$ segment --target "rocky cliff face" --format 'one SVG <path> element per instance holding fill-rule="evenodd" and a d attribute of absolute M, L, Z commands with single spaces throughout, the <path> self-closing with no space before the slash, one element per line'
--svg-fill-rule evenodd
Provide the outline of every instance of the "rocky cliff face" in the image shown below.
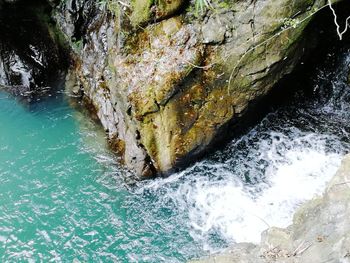
<path fill-rule="evenodd" d="M 209 258 L 192 262 L 198 262 L 207 263 L 211 262 L 222 263 L 261 263 L 272 262 L 295 263 L 326 262 L 336 263 L 343 262 L 343 263 L 350 262 L 350 155 L 347 155 L 343 160 L 340 168 L 329 184 L 325 192 L 322 196 L 307 202 L 298 209 L 294 216 L 293 224 L 286 229 L 282 229 L 273 227 L 266 230 L 262 235 L 261 243 L 257 245 L 248 243 L 242 243 L 236 244 L 233 248 L 222 254 L 214 255 Z"/>
<path fill-rule="evenodd" d="M 303 53 L 305 42 L 304 30 L 314 14 L 326 7 L 328 1 L 322 0 L 309 1 L 305 0 L 202 1 L 188 2 L 183 0 L 159 1 L 146 0 L 124 1 L 106 0 L 98 2 L 90 0 L 67 0 L 55 5 L 55 18 L 75 51 L 76 63 L 76 72 L 81 85 L 81 90 L 74 89 L 74 93 L 83 93 L 84 101 L 92 105 L 108 135 L 111 145 L 122 155 L 126 165 L 145 178 L 157 172 L 165 174 L 184 164 L 202 153 L 219 138 L 226 125 L 242 115 L 251 102 L 266 94 L 281 77 L 291 71 Z"/>

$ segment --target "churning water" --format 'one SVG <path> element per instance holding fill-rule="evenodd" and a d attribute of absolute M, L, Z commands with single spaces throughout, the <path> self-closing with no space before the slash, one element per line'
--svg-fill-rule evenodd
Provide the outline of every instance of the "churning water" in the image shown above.
<path fill-rule="evenodd" d="M 0 94 L 0 262 L 7 262 L 181 262 L 222 249 L 234 243 L 243 241 L 258 242 L 262 231 L 269 226 L 284 227 L 291 223 L 293 213 L 302 202 L 323 191 L 326 183 L 334 174 L 344 153 L 349 152 L 350 112 L 350 90 L 346 82 L 350 61 L 350 52 L 345 52 L 336 69 L 318 70 L 313 86 L 313 96 L 308 98 L 302 95 L 276 111 L 267 115 L 260 123 L 243 136 L 234 140 L 221 150 L 181 172 L 164 179 L 141 182 L 132 187 L 126 185 L 123 178 L 128 174 L 115 164 L 116 160 L 107 152 L 100 130 L 84 116 L 70 108 L 63 98 L 53 99 L 28 108 L 4 94 Z"/>

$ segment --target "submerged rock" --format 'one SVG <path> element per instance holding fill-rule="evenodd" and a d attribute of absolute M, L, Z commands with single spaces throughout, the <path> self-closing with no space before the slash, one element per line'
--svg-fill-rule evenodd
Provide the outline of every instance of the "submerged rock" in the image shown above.
<path fill-rule="evenodd" d="M 76 69 L 84 94 L 84 100 L 93 107 L 107 133 L 112 145 L 123 157 L 126 165 L 140 175 L 146 177 L 155 173 L 166 174 L 196 158 L 216 142 L 227 125 L 243 114 L 251 102 L 255 101 L 267 93 L 276 82 L 284 75 L 291 72 L 305 50 L 308 39 L 303 33 L 306 26 L 317 12 L 328 6 L 324 0 L 232 1 L 221 2 L 211 1 L 211 8 L 196 10 L 192 1 L 186 10 L 182 1 L 165 1 L 165 5 L 152 1 L 105 1 L 97 4 L 93 1 L 71 0 L 62 2 L 56 7 L 55 18 L 76 53 Z"/>
<path fill-rule="evenodd" d="M 219 263 L 260 263 L 273 262 L 296 263 L 325 262 L 331 262 L 335 263 L 344 262 L 350 262 L 350 154 L 343 159 L 341 166 L 335 176 L 329 183 L 326 190 L 323 195 L 305 203 L 295 213 L 292 225 L 284 229 L 272 227 L 266 230 L 262 235 L 261 244 L 239 243 L 227 251 L 210 257 L 206 259 L 199 260 L 191 262 L 206 263 L 212 262 Z"/>

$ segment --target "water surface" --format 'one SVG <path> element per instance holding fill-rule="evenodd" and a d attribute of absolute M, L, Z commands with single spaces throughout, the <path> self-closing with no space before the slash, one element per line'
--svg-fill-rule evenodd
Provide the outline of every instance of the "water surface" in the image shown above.
<path fill-rule="evenodd" d="M 222 249 L 235 242 L 259 242 L 260 232 L 269 226 L 284 227 L 291 223 L 293 213 L 302 202 L 323 191 L 326 183 L 333 175 L 340 163 L 341 158 L 349 149 L 350 114 L 349 105 L 350 92 L 346 80 L 350 57 L 347 50 L 337 63 L 338 67 L 334 69 L 318 70 L 315 76 L 313 97 L 305 99 L 298 98 L 265 117 L 260 123 L 243 136 L 235 139 L 224 148 L 185 170 L 168 178 L 138 183 L 135 187 L 126 186 L 124 178 L 130 175 L 117 165 L 116 159 L 106 149 L 102 131 L 80 113 L 70 108 L 64 96 L 58 96 L 29 108 L 4 93 L 0 93 L 0 262 L 129 262 L 181 262 Z"/>

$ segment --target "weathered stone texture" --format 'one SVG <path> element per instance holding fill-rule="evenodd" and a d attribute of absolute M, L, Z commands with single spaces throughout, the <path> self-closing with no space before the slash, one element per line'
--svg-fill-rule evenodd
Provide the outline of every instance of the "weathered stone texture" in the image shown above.
<path fill-rule="evenodd" d="M 212 8 L 197 16 L 192 3 L 184 10 L 182 1 L 148 2 L 149 1 L 119 2 L 108 0 L 103 6 L 94 4 L 90 1 L 81 1 L 74 5 L 73 0 L 60 3 L 56 13 L 57 20 L 74 48 L 77 42 L 82 45 L 77 50 L 77 70 L 85 96 L 95 107 L 98 115 L 111 140 L 123 141 L 123 145 L 125 164 L 140 175 L 150 175 L 156 171 L 164 174 L 203 153 L 214 139 L 220 136 L 221 127 L 244 113 L 251 102 L 266 94 L 281 77 L 290 72 L 303 54 L 305 43 L 303 33 L 306 26 L 315 12 L 326 4 L 325 0 L 308 1 L 304 0 L 248 1 L 212 1 Z M 85 14 L 89 14 L 90 21 L 79 21 Z"/>

